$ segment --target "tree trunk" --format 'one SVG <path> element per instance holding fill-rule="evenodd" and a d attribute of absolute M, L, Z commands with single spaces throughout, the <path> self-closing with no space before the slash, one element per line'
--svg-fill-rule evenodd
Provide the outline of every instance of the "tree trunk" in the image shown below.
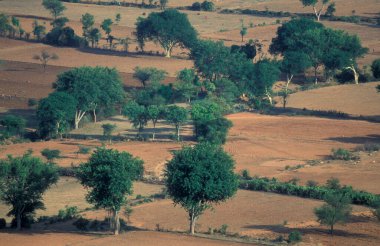
<path fill-rule="evenodd" d="M 75 129 L 78 129 L 79 127 L 79 123 L 85 114 L 85 112 L 80 111 L 82 110 L 77 110 L 76 112 L 74 121 L 75 125 Z"/>
<path fill-rule="evenodd" d="M 113 213 L 113 215 L 114 219 L 113 217 L 114 223 L 113 221 L 114 225 L 114 235 L 118 235 L 120 230 L 120 224 L 119 215 L 119 211 L 114 210 Z"/>
<path fill-rule="evenodd" d="M 192 235 L 196 234 L 195 233 L 195 229 L 196 219 L 197 219 L 194 214 L 193 212 L 190 217 L 190 230 L 189 230 Z"/>
<path fill-rule="evenodd" d="M 241 35 L 241 42 L 244 42 L 244 37 L 245 36 Z"/>
<path fill-rule="evenodd" d="M 318 67 L 314 67 L 315 83 L 316 84 L 318 84 L 318 80 L 317 73 Z"/>
<path fill-rule="evenodd" d="M 177 141 L 180 141 L 180 127 L 178 124 L 176 127 Z"/>
<path fill-rule="evenodd" d="M 156 128 L 156 124 L 157 123 L 153 122 L 153 133 L 152 138 L 153 142 L 155 139 L 155 135 L 156 131 L 155 133 Z"/>
<path fill-rule="evenodd" d="M 165 49 L 165 56 L 166 58 L 170 58 L 171 56 L 171 49 Z"/>
<path fill-rule="evenodd" d="M 96 109 L 93 109 L 93 120 L 95 124 L 97 121 Z"/>
<path fill-rule="evenodd" d="M 334 225 L 332 224 L 330 228 L 330 234 L 333 235 L 333 231 Z"/>
<path fill-rule="evenodd" d="M 15 229 L 20 230 L 21 230 L 21 212 L 17 212 L 16 217 L 17 228 Z"/>

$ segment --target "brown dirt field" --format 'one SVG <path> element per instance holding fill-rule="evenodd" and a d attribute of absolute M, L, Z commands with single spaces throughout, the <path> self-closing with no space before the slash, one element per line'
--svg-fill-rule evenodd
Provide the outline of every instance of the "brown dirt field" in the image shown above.
<path fill-rule="evenodd" d="M 323 204 L 319 201 L 259 192 L 245 191 L 240 190 L 234 198 L 220 205 L 216 206 L 213 211 L 208 211 L 203 214 L 197 223 L 198 231 L 207 232 L 209 227 L 217 229 L 224 224 L 228 224 L 228 232 L 257 237 L 263 237 L 273 239 L 280 234 L 285 235 L 296 228 L 304 234 L 304 241 L 309 245 L 314 245 L 331 240 L 335 244 L 326 244 L 329 245 L 366 245 L 364 244 L 374 245 L 378 244 L 380 240 L 378 233 L 380 229 L 370 216 L 365 208 L 357 207 L 354 208 L 354 216 L 347 225 L 337 227 L 337 236 L 331 239 L 326 233 L 326 228 L 321 226 L 315 222 L 315 218 L 312 209 Z M 141 205 L 135 208 L 131 218 L 132 225 L 142 228 L 155 229 L 158 223 L 161 228 L 171 230 L 186 231 L 188 227 L 187 215 L 183 209 L 178 206 L 174 207 L 171 200 L 163 200 L 157 202 Z"/>
<path fill-rule="evenodd" d="M 305 91 L 301 91 L 290 95 L 288 102 L 287 107 L 292 108 L 316 110 L 322 110 L 326 111 L 333 110 L 346 113 L 352 115 L 375 116 L 380 116 L 380 94 L 377 93 L 376 86 L 380 84 L 380 82 L 373 82 L 375 83 L 370 83 L 355 85 L 345 85 L 333 86 L 316 89 Z M 276 105 L 282 108 L 282 104 L 281 102 Z"/>
<path fill-rule="evenodd" d="M 245 244 L 206 239 L 175 233 L 170 233 L 146 231 L 133 231 L 121 234 L 117 237 L 109 235 L 102 235 L 86 233 L 68 232 L 62 232 L 64 233 L 36 230 L 20 233 L 10 233 L 8 232 L 0 233 L 0 237 L 2 241 L 2 245 L 7 246 L 19 245 L 32 246 L 48 245 L 63 246 L 76 245 L 85 246 L 108 245 L 112 246 L 128 244 L 128 245 L 137 246 L 153 245 L 160 246 L 179 246 L 202 245 L 206 246 L 229 245 L 248 245 Z"/>
<path fill-rule="evenodd" d="M 237 164 L 237 171 L 244 169 L 250 170 L 251 175 L 270 176 L 288 178 L 298 177 L 304 182 L 315 177 L 318 181 L 323 183 L 332 176 L 336 175 L 344 179 L 344 184 L 348 184 L 358 188 L 380 193 L 380 186 L 377 182 L 379 178 L 379 156 L 377 155 L 362 163 L 353 167 L 343 164 L 343 169 L 339 165 L 325 165 L 307 168 L 292 172 L 284 172 L 288 175 L 282 175 L 286 166 L 295 166 L 299 164 L 305 164 L 306 160 L 325 159 L 330 155 L 332 148 L 341 148 L 352 149 L 359 145 L 367 142 L 380 143 L 380 125 L 363 121 L 325 119 L 312 117 L 267 116 L 248 113 L 238 113 L 227 117 L 235 124 L 229 132 L 228 140 L 225 146 L 226 151 L 231 153 Z M 301 175 L 304 171 L 310 175 Z"/>

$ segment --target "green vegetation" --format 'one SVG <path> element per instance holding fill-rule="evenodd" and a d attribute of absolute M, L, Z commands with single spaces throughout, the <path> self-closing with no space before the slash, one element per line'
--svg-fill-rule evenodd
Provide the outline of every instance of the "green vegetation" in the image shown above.
<path fill-rule="evenodd" d="M 175 130 L 176 140 L 179 141 L 180 141 L 180 127 L 187 121 L 188 115 L 188 110 L 184 108 L 174 105 L 172 105 L 167 107 L 165 115 L 165 118 L 167 121 L 175 126 Z"/>
<path fill-rule="evenodd" d="M 372 74 L 373 72 L 373 77 L 377 79 L 380 79 L 380 59 L 377 59 L 373 61 L 371 66 Z"/>
<path fill-rule="evenodd" d="M 374 207 L 380 199 L 379 196 L 368 192 L 355 190 L 350 186 L 341 186 L 338 179 L 332 179 L 328 180 L 326 186 L 303 186 L 299 185 L 289 182 L 281 182 L 274 178 L 271 179 L 267 178 L 259 178 L 252 178 L 240 180 L 239 188 L 244 189 L 258 191 L 271 192 L 288 195 L 296 196 L 305 198 L 309 198 L 321 200 L 328 194 L 336 192 L 338 190 L 343 193 L 348 195 L 352 201 L 353 204 L 369 206 Z"/>
<path fill-rule="evenodd" d="M 193 45 L 197 38 L 197 34 L 195 30 L 191 25 L 188 19 L 186 14 L 182 13 L 177 10 L 173 9 L 169 9 L 159 13 L 154 12 L 150 14 L 147 18 L 138 18 L 136 25 L 136 32 L 137 40 L 141 49 L 143 49 L 146 41 L 153 41 L 161 45 L 165 52 L 165 57 L 171 57 L 171 53 L 173 48 L 177 46 L 189 48 Z"/>
<path fill-rule="evenodd" d="M 351 152 L 347 150 L 342 148 L 337 148 L 339 149 L 332 149 L 331 159 L 332 158 L 334 160 L 343 160 L 347 161 L 352 160 L 356 160 L 360 159 L 359 156 L 358 156 Z"/>
<path fill-rule="evenodd" d="M 43 7 L 50 12 L 54 19 L 54 20 L 58 18 L 57 17 L 62 15 L 64 10 L 67 8 L 62 4 L 62 2 L 58 0 L 43 0 L 42 3 Z"/>
<path fill-rule="evenodd" d="M 0 125 L 4 127 L 5 129 L 5 134 L 8 135 L 13 136 L 15 135 L 21 138 L 24 133 L 26 124 L 26 120 L 23 117 L 14 115 L 6 115 L 0 119 Z"/>
<path fill-rule="evenodd" d="M 109 124 L 104 124 L 102 125 L 103 131 L 103 135 L 109 142 L 110 144 L 112 141 L 112 134 L 117 127 L 115 124 L 111 124 L 107 123 Z"/>
<path fill-rule="evenodd" d="M 318 218 L 318 220 L 321 224 L 330 226 L 330 231 L 331 235 L 333 234 L 334 224 L 339 223 L 345 223 L 350 215 L 352 209 L 350 205 L 351 201 L 349 195 L 339 191 L 332 193 L 327 194 L 324 198 L 325 204 L 321 207 L 315 209 L 315 213 Z"/>
<path fill-rule="evenodd" d="M 80 165 L 77 174 L 81 184 L 89 188 L 89 192 L 86 197 L 88 202 L 95 205 L 96 207 L 105 209 L 112 213 L 112 220 L 110 220 L 110 227 L 116 236 L 120 230 L 119 211 L 126 201 L 126 195 L 132 194 L 132 190 L 133 182 L 142 176 L 143 170 L 143 161 L 126 152 L 119 152 L 116 150 L 102 148 L 98 148 L 91 156 L 88 162 Z"/>
<path fill-rule="evenodd" d="M 46 148 L 41 151 L 41 155 L 45 157 L 49 162 L 53 162 L 54 159 L 60 158 L 60 150 L 56 149 L 50 149 Z"/>
<path fill-rule="evenodd" d="M 193 147 L 184 147 L 182 150 L 175 152 L 172 160 L 168 162 L 165 172 L 165 181 L 168 194 L 173 200 L 175 204 L 180 204 L 187 212 L 189 216 L 190 226 L 190 232 L 194 234 L 196 221 L 203 213 L 207 209 L 211 207 L 213 203 L 219 203 L 224 201 L 233 196 L 237 190 L 237 178 L 233 171 L 234 167 L 234 162 L 230 155 L 223 151 L 221 147 L 205 143 L 200 143 Z"/>
<path fill-rule="evenodd" d="M 288 243 L 292 244 L 297 243 L 301 241 L 302 241 L 302 235 L 299 231 L 295 230 L 297 231 L 293 231 L 289 233 L 288 238 Z"/>
<path fill-rule="evenodd" d="M 13 223 L 19 231 L 23 227 L 28 227 L 33 222 L 33 218 L 35 214 L 35 210 L 44 208 L 43 199 L 43 194 L 49 187 L 57 182 L 58 178 L 58 174 L 56 166 L 50 163 L 46 164 L 41 161 L 41 159 L 31 156 L 29 152 L 20 157 L 15 157 L 10 156 L 6 159 L 0 161 L 0 198 L 5 204 L 11 207 L 11 209 L 8 213 L 8 216 L 14 217 Z"/>

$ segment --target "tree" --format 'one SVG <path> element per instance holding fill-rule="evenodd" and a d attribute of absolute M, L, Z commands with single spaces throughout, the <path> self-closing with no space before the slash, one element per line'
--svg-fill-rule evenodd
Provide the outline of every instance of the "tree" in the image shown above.
<path fill-rule="evenodd" d="M 333 2 L 329 4 L 327 8 L 325 13 L 326 15 L 331 17 L 335 15 L 334 14 L 336 11 L 336 7 L 335 2 Z"/>
<path fill-rule="evenodd" d="M 110 46 L 112 43 L 112 38 L 109 37 L 111 37 L 110 33 L 112 32 L 111 25 L 112 27 L 113 21 L 111 19 L 107 18 L 106 20 L 105 18 L 101 24 L 101 27 L 103 30 L 107 35 L 107 42 L 110 42 Z"/>
<path fill-rule="evenodd" d="M 316 16 L 318 23 L 320 20 L 320 18 L 323 12 L 326 5 L 327 4 L 328 4 L 330 0 L 299 0 L 302 2 L 303 6 L 307 7 L 308 6 L 312 6 L 313 8 L 314 13 Z M 317 5 L 319 2 L 320 4 L 320 6 L 318 8 Z"/>
<path fill-rule="evenodd" d="M 102 108 L 110 108 L 124 101 L 125 94 L 119 74 L 117 70 L 113 68 L 101 67 L 79 67 L 65 72 L 59 75 L 56 82 L 54 84 L 55 91 L 65 92 L 74 97 L 77 102 L 77 107 L 74 120 L 75 129 L 79 129 L 79 124 L 87 111 L 92 111 L 94 123 L 97 121 L 96 111 Z"/>
<path fill-rule="evenodd" d="M 44 72 L 46 72 L 46 68 L 47 64 L 50 60 L 56 60 L 60 58 L 54 53 L 50 53 L 46 50 L 42 50 L 40 54 L 37 54 L 33 56 L 33 59 L 36 60 L 40 61 L 43 67 Z"/>
<path fill-rule="evenodd" d="M 322 205 L 322 207 L 315 209 L 315 213 L 318 218 L 318 220 L 321 224 L 330 226 L 330 230 L 331 236 L 333 233 L 334 225 L 339 222 L 343 223 L 347 220 L 350 215 L 352 209 L 350 205 L 351 201 L 350 197 L 346 194 L 340 191 L 335 192 L 327 194 L 324 200 L 325 200 L 326 204 Z"/>
<path fill-rule="evenodd" d="M 91 36 L 90 34 L 93 29 L 93 26 L 95 22 L 94 16 L 88 13 L 84 13 L 86 14 L 82 15 L 81 20 L 82 25 L 83 35 L 87 41 L 89 41 L 91 40 Z M 94 44 L 95 43 L 92 43 L 92 48 Z"/>
<path fill-rule="evenodd" d="M 189 48 L 193 45 L 197 38 L 197 34 L 195 30 L 190 23 L 188 19 L 186 14 L 182 13 L 177 10 L 173 9 L 169 9 L 162 12 L 153 12 L 146 18 L 138 18 L 136 25 L 136 30 L 137 40 L 141 48 L 144 46 L 145 41 L 152 41 L 160 44 L 162 48 L 164 48 L 166 57 L 171 57 L 171 54 L 174 47 L 178 46 L 182 48 Z"/>
<path fill-rule="evenodd" d="M 248 35 L 247 34 L 247 27 L 246 27 L 242 25 L 241 30 L 240 28 L 241 42 L 244 42 L 244 36 Z"/>
<path fill-rule="evenodd" d="M 287 100 L 289 96 L 289 85 L 293 79 L 294 75 L 305 72 L 308 68 L 312 65 L 308 55 L 302 52 L 290 51 L 284 53 L 284 57 L 282 62 L 281 67 L 282 72 L 286 74 L 286 78 L 287 78 L 286 84 L 282 90 L 281 92 L 283 99 L 283 108 L 285 108 L 287 103 Z"/>
<path fill-rule="evenodd" d="M 95 45 L 98 45 L 98 43 L 101 37 L 101 34 L 98 28 L 92 28 L 89 33 L 89 37 L 88 37 L 91 43 L 91 46 L 93 49 Z"/>
<path fill-rule="evenodd" d="M 3 36 L 4 36 L 12 30 L 12 27 L 9 20 L 9 16 L 6 15 L 2 13 L 0 13 L 0 35 Z"/>
<path fill-rule="evenodd" d="M 134 101 L 130 101 L 130 102 L 126 104 L 123 108 L 122 114 L 127 117 L 134 127 L 138 129 L 138 134 L 137 134 L 139 137 L 144 128 L 147 124 L 148 120 L 148 117 L 145 106 L 141 105 L 140 105 Z"/>
<path fill-rule="evenodd" d="M 59 135 L 61 139 L 70 127 L 71 122 L 73 121 L 77 106 L 77 102 L 73 96 L 64 92 L 53 92 L 46 98 L 41 99 L 38 104 L 36 114 L 38 122 L 38 132 L 41 138 L 51 137 L 55 137 Z"/>
<path fill-rule="evenodd" d="M 173 199 L 174 203 L 182 206 L 188 214 L 189 218 L 191 235 L 195 233 L 195 224 L 198 218 L 202 215 L 204 211 L 212 206 L 212 204 L 223 202 L 234 195 L 237 191 L 238 183 L 237 177 L 234 173 L 234 162 L 230 155 L 225 152 L 221 147 L 207 143 L 200 143 L 193 147 L 183 147 L 183 149 L 175 153 L 171 161 L 168 162 L 165 171 L 165 182 L 169 196 Z"/>
<path fill-rule="evenodd" d="M 158 121 L 158 120 L 163 119 L 165 115 L 165 111 L 163 107 L 161 106 L 154 105 L 150 105 L 146 108 L 147 118 L 152 121 L 153 125 L 153 133 L 152 140 L 155 140 L 155 135 L 156 125 Z"/>
<path fill-rule="evenodd" d="M 24 132 L 26 124 L 26 121 L 23 117 L 14 115 L 7 115 L 0 119 L 0 125 L 2 125 L 6 130 L 9 134 L 21 136 Z"/>
<path fill-rule="evenodd" d="M 175 132 L 177 140 L 178 141 L 180 141 L 180 127 L 187 121 L 187 117 L 188 113 L 187 109 L 174 105 L 172 105 L 167 107 L 166 112 L 165 119 L 169 122 L 175 125 Z"/>
<path fill-rule="evenodd" d="M 106 123 L 108 124 L 104 124 L 102 125 L 103 131 L 103 136 L 107 138 L 109 141 L 110 144 L 112 141 L 112 135 L 113 131 L 118 127 L 114 124 L 112 124 Z"/>
<path fill-rule="evenodd" d="M 36 40 L 41 40 L 42 36 L 45 35 L 46 31 L 46 27 L 42 25 L 40 25 L 37 21 L 36 19 L 33 23 L 33 35 L 38 39 Z"/>
<path fill-rule="evenodd" d="M 121 19 L 121 14 L 119 13 L 117 13 L 115 17 L 115 21 L 118 25 L 120 23 Z"/>
<path fill-rule="evenodd" d="M 164 10 L 166 7 L 168 3 L 168 0 L 160 0 L 159 3 L 160 1 L 160 6 L 161 10 Z"/>
<path fill-rule="evenodd" d="M 380 59 L 377 59 L 373 61 L 371 67 L 371 68 L 374 78 L 379 79 L 380 77 Z"/>
<path fill-rule="evenodd" d="M 225 143 L 227 138 L 228 131 L 232 126 L 232 122 L 229 120 L 223 117 L 215 119 L 208 121 L 195 121 L 194 123 L 196 131 L 195 131 L 197 139 L 197 141 L 206 141 L 211 143 L 214 144 L 220 145 Z"/>
<path fill-rule="evenodd" d="M 91 156 L 88 162 L 80 165 L 77 174 L 81 184 L 90 189 L 86 197 L 86 198 L 89 203 L 93 204 L 98 208 L 102 208 L 112 212 L 112 220 L 110 220 L 110 227 L 113 231 L 115 235 L 118 235 L 120 229 L 119 212 L 121 208 L 126 202 L 126 195 L 131 195 L 132 193 L 133 182 L 142 176 L 143 172 L 143 161 L 126 152 L 119 152 L 116 150 L 102 148 L 98 148 Z"/>
<path fill-rule="evenodd" d="M 134 70 L 133 78 L 135 78 L 139 80 L 143 86 L 143 87 L 147 87 L 149 81 L 150 84 L 155 83 L 159 83 L 163 81 L 166 77 L 167 76 L 167 72 L 165 70 L 161 70 L 156 68 L 150 67 L 143 68 L 137 67 L 135 67 Z"/>
<path fill-rule="evenodd" d="M 194 122 L 206 122 L 214 120 L 222 117 L 222 115 L 223 109 L 216 102 L 212 100 L 204 99 L 205 100 L 200 100 L 193 103 L 191 109 L 191 116 Z"/>
<path fill-rule="evenodd" d="M 205 1 L 201 3 L 201 9 L 204 11 L 214 11 L 215 7 L 214 3 L 210 1 L 205 0 Z"/>
<path fill-rule="evenodd" d="M 177 81 L 174 85 L 175 88 L 177 92 L 176 92 L 181 99 L 185 98 L 187 102 L 191 103 L 191 99 L 196 97 L 199 91 L 199 85 L 197 85 L 198 81 L 198 78 L 193 69 L 183 69 L 178 73 L 177 77 Z"/>
<path fill-rule="evenodd" d="M 62 2 L 58 0 L 43 0 L 42 3 L 42 4 L 46 10 L 47 9 L 50 12 L 54 19 L 57 19 L 57 17 L 62 15 L 64 10 L 67 8 L 62 4 Z"/>
<path fill-rule="evenodd" d="M 57 18 L 51 23 L 53 27 L 54 28 L 58 28 L 60 29 L 64 28 L 64 27 L 69 20 L 68 18 L 64 17 L 61 17 Z"/>
<path fill-rule="evenodd" d="M 39 158 L 33 157 L 28 153 L 16 158 L 9 156 L 8 159 L 0 161 L 0 194 L 1 200 L 7 205 L 12 207 L 7 216 L 14 216 L 17 227 L 17 231 L 21 229 L 23 222 L 26 223 L 31 222 L 36 209 L 44 209 L 43 198 L 44 192 L 52 185 L 58 181 L 58 174 L 56 166 L 51 163 L 45 164 Z"/>

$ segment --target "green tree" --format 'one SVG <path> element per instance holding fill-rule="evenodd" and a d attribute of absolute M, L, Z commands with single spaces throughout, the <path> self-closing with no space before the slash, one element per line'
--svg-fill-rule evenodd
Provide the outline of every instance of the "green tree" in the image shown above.
<path fill-rule="evenodd" d="M 54 19 L 57 19 L 57 17 L 62 15 L 64 10 L 66 9 L 66 8 L 61 1 L 57 0 L 43 0 L 42 3 L 42 4 L 46 10 L 47 9 L 50 12 Z"/>
<path fill-rule="evenodd" d="M 9 18 L 10 17 L 2 13 L 0 13 L 0 35 L 3 36 L 4 36 L 12 30 L 12 28 Z"/>
<path fill-rule="evenodd" d="M 338 191 L 333 193 L 327 194 L 324 200 L 325 200 L 326 204 L 322 205 L 322 207 L 315 209 L 315 213 L 318 219 L 321 224 L 330 226 L 330 231 L 331 235 L 333 234 L 334 226 L 338 222 L 345 223 L 350 215 L 352 209 L 350 205 L 351 201 L 350 197 L 346 194 L 342 192 Z"/>
<path fill-rule="evenodd" d="M 325 13 L 326 15 L 331 17 L 334 16 L 334 15 L 336 11 L 336 7 L 335 2 L 333 2 L 329 4 L 327 8 Z"/>
<path fill-rule="evenodd" d="M 158 121 L 158 120 L 163 119 L 165 115 L 165 111 L 163 107 L 162 106 L 154 105 L 149 105 L 146 109 L 146 111 L 148 119 L 152 121 L 153 125 L 153 131 L 152 140 L 155 140 L 156 129 L 156 125 Z"/>
<path fill-rule="evenodd" d="M 52 22 L 51 23 L 53 27 L 53 28 L 57 28 L 61 29 L 65 27 L 66 23 L 70 20 L 68 18 L 64 17 L 60 17 L 58 18 L 57 18 Z"/>
<path fill-rule="evenodd" d="M 112 31 L 111 27 L 113 23 L 113 21 L 111 19 L 107 18 L 108 19 L 104 19 L 100 26 L 107 35 L 107 42 L 113 43 L 112 42 L 111 38 L 110 40 L 111 35 L 110 35 Z"/>
<path fill-rule="evenodd" d="M 204 11 L 214 11 L 215 7 L 214 3 L 210 1 L 207 1 L 207 0 L 201 3 L 201 9 Z"/>
<path fill-rule="evenodd" d="M 47 63 L 51 60 L 56 60 L 60 58 L 54 53 L 50 53 L 46 50 L 42 50 L 40 54 L 37 54 L 33 56 L 33 59 L 36 60 L 40 61 L 42 65 L 44 72 L 46 72 Z"/>
<path fill-rule="evenodd" d="M 36 19 L 33 23 L 33 35 L 38 39 L 36 40 L 41 40 L 42 38 L 42 36 L 44 36 L 46 32 L 46 27 L 42 25 L 40 25 L 37 21 Z"/>
<path fill-rule="evenodd" d="M 149 84 L 155 83 L 159 83 L 163 81 L 166 77 L 167 76 L 167 72 L 165 70 L 161 70 L 156 68 L 150 67 L 143 68 L 137 67 L 135 67 L 134 70 L 133 78 L 135 78 L 139 80 L 143 86 L 143 87 L 147 87 L 149 82 Z"/>
<path fill-rule="evenodd" d="M 137 41 L 139 42 L 140 48 L 144 46 L 145 41 L 152 41 L 160 44 L 164 48 L 166 57 L 170 57 L 174 47 L 178 46 L 182 48 L 189 48 L 193 45 L 197 38 L 197 34 L 195 30 L 190 23 L 188 19 L 186 14 L 182 13 L 177 10 L 173 9 L 169 9 L 162 12 L 153 12 L 146 18 L 138 18 L 136 25 L 136 29 Z"/>
<path fill-rule="evenodd" d="M 160 6 L 161 10 L 164 10 L 166 7 L 168 3 L 168 0 L 160 0 L 159 3 L 160 1 Z"/>
<path fill-rule="evenodd" d="M 145 106 L 141 105 L 134 101 L 131 101 L 128 103 L 123 107 L 122 114 L 127 117 L 134 127 L 138 129 L 138 134 L 137 134 L 139 137 L 144 128 L 147 124 L 148 120 L 148 114 L 147 114 Z"/>
<path fill-rule="evenodd" d="M 92 29 L 93 31 L 93 26 L 95 22 L 94 16 L 88 13 L 84 13 L 86 14 L 82 15 L 81 20 L 83 33 L 83 37 L 88 41 L 91 41 L 91 34 L 90 36 Z M 92 43 L 92 48 L 94 44 L 95 43 Z"/>
<path fill-rule="evenodd" d="M 371 68 L 374 78 L 379 79 L 380 77 L 380 59 L 377 59 L 373 61 L 371 67 Z"/>
<path fill-rule="evenodd" d="M 222 117 L 222 115 L 223 109 L 215 101 L 207 99 L 203 99 L 205 100 L 200 100 L 193 103 L 191 109 L 191 116 L 193 120 L 193 121 L 200 122 L 206 122 L 214 120 Z"/>
<path fill-rule="evenodd" d="M 112 220 L 110 220 L 110 227 L 116 236 L 120 230 L 119 211 L 126 201 L 126 195 L 131 195 L 132 193 L 133 182 L 142 176 L 143 172 L 143 161 L 126 152 L 119 152 L 116 150 L 102 148 L 98 148 L 91 156 L 88 162 L 80 165 L 77 174 L 81 184 L 90 189 L 86 197 L 88 202 L 95 205 L 94 207 L 106 209 L 112 213 Z"/>
<path fill-rule="evenodd" d="M 37 118 L 38 122 L 38 131 L 39 135 L 43 138 L 50 137 L 55 137 L 59 135 L 61 139 L 63 135 L 70 128 L 70 124 L 74 119 L 75 114 L 77 106 L 77 102 L 73 96 L 64 92 L 53 92 L 46 98 L 39 100 L 38 107 L 36 113 Z"/>
<path fill-rule="evenodd" d="M 117 127 L 115 124 L 111 124 L 107 123 L 108 124 L 104 124 L 102 125 L 103 131 L 103 136 L 107 138 L 110 144 L 112 141 L 112 134 Z"/>
<path fill-rule="evenodd" d="M 96 44 L 97 46 L 101 37 L 101 33 L 99 29 L 97 28 L 92 28 L 89 33 L 89 38 L 88 36 L 90 43 L 91 41 L 91 46 L 93 49 Z"/>
<path fill-rule="evenodd" d="M 243 26 L 242 26 L 240 30 L 241 40 L 241 42 L 244 42 L 244 36 L 246 36 L 248 31 L 247 27 Z"/>
<path fill-rule="evenodd" d="M 1 200 L 7 205 L 12 207 L 7 216 L 14 216 L 18 230 L 20 230 L 22 226 L 22 222 L 27 223 L 32 221 L 36 209 L 44 209 L 43 198 L 43 194 L 49 187 L 57 182 L 58 178 L 58 174 L 56 166 L 50 163 L 48 164 L 43 163 L 40 158 L 33 157 L 28 153 L 16 158 L 10 156 L 5 160 L 0 160 L 0 194 Z"/>
<path fill-rule="evenodd" d="M 227 138 L 228 131 L 232 126 L 232 122 L 224 117 L 220 117 L 222 118 L 219 118 L 207 121 L 196 121 L 194 122 L 195 130 L 195 134 L 198 142 L 199 141 L 206 141 L 211 143 L 214 144 L 220 145 L 225 143 Z"/>
<path fill-rule="evenodd" d="M 213 205 L 225 201 L 236 193 L 238 185 L 237 177 L 234 173 L 234 162 L 230 155 L 225 152 L 221 147 L 207 143 L 202 143 L 192 147 L 185 147 L 181 150 L 176 152 L 173 157 L 168 163 L 165 170 L 165 181 L 168 193 L 175 203 L 181 205 L 188 213 L 190 224 L 190 231 L 193 235 L 195 231 L 195 224 L 197 220 L 203 213 L 207 209 Z"/>
<path fill-rule="evenodd" d="M 118 25 L 120 23 L 121 19 L 121 14 L 119 13 L 117 13 L 115 17 L 115 21 Z"/>
<path fill-rule="evenodd" d="M 193 69 L 183 69 L 178 73 L 177 77 L 177 81 L 174 85 L 175 88 L 179 97 L 182 99 L 182 98 L 186 99 L 186 101 L 190 103 L 192 99 L 196 97 L 200 89 L 198 84 L 197 86 L 198 78 Z"/>
<path fill-rule="evenodd" d="M 187 109 L 174 105 L 172 105 L 167 107 L 165 117 L 166 120 L 171 123 L 175 126 L 175 132 L 177 140 L 178 141 L 180 141 L 180 128 L 187 120 L 188 113 Z"/>
<path fill-rule="evenodd" d="M 14 115 L 6 115 L 0 119 L 0 125 L 2 125 L 6 130 L 9 134 L 21 136 L 24 132 L 26 124 L 26 120 L 23 117 Z"/>
<path fill-rule="evenodd" d="M 79 124 L 86 112 L 91 111 L 93 114 L 93 119 L 95 123 L 97 120 L 97 116 L 96 111 L 101 108 L 105 109 L 113 107 L 118 104 L 124 101 L 125 94 L 119 73 L 116 69 L 104 67 L 79 67 L 65 72 L 59 75 L 57 80 L 54 84 L 55 91 L 65 92 L 73 96 L 77 102 L 77 107 L 74 120 L 75 129 L 79 129 Z"/>
<path fill-rule="evenodd" d="M 331 1 L 329 0 L 300 0 L 303 5 L 303 6 L 308 7 L 308 6 L 312 6 L 314 13 L 316 16 L 318 23 L 320 20 L 320 18 L 324 10 L 326 5 Z M 318 5 L 319 3 L 319 7 Z"/>

